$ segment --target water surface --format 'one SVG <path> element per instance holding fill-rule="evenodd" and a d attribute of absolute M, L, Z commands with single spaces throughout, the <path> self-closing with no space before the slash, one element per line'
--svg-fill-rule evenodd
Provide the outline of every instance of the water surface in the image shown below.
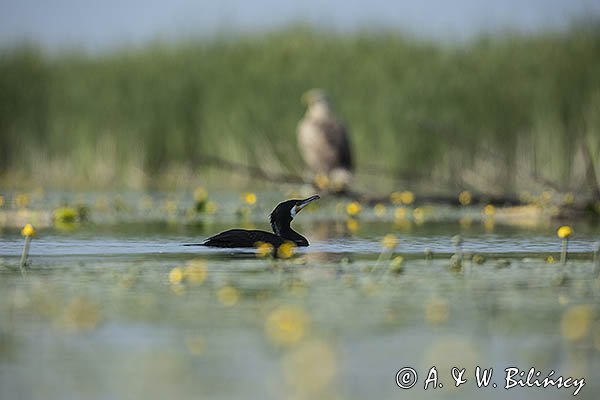
<path fill-rule="evenodd" d="M 448 398 L 509 398 L 562 399 L 572 397 L 573 389 L 504 388 L 505 367 L 536 368 L 542 378 L 554 370 L 554 374 L 586 379 L 578 398 L 596 399 L 600 391 L 597 373 L 600 367 L 600 285 L 592 254 L 599 236 L 598 227 L 582 222 L 575 224 L 568 264 L 547 262 L 549 255 L 558 261 L 561 243 L 555 236 L 556 224 L 548 223 L 526 229 L 475 219 L 467 225 L 460 218 L 479 215 L 481 211 L 433 211 L 430 220 L 398 222 L 389 215 L 376 219 L 368 208 L 352 224 L 336 204 L 326 202 L 317 209 L 300 214 L 293 226 L 308 237 L 312 244 L 287 260 L 257 259 L 253 249 L 235 250 L 183 246 L 235 225 L 267 229 L 264 219 L 269 210 L 259 209 L 237 218 L 234 205 L 212 216 L 186 217 L 184 211 L 161 221 L 160 216 L 133 212 L 93 218 L 90 222 L 67 227 L 41 228 L 31 247 L 30 266 L 22 273 L 17 267 L 24 240 L 14 228 L 0 232 L 0 398 L 90 399 L 141 398 L 281 399 Z M 396 371 L 408 366 L 418 371 L 419 383 L 408 391 L 395 384 Z M 493 381 L 499 388 L 477 388 L 473 374 L 476 366 L 494 369 Z M 424 381 L 431 367 L 436 366 L 443 388 L 423 390 Z M 466 368 L 467 383 L 455 389 L 449 372 L 453 366 Z M 382 237 L 393 233 L 399 241 L 394 252 L 382 249 Z M 464 239 L 460 249 L 454 244 L 457 233 Z M 455 253 L 463 254 L 460 264 Z"/>

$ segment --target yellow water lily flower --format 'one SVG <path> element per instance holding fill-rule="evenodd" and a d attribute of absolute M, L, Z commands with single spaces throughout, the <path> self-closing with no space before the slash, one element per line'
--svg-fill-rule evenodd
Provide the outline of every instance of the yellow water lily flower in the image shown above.
<path fill-rule="evenodd" d="M 330 185 L 330 181 L 328 176 L 324 174 L 317 174 L 314 179 L 315 184 L 319 189 L 324 190 L 328 189 Z"/>
<path fill-rule="evenodd" d="M 379 203 L 374 206 L 374 213 L 377 217 L 381 218 L 385 216 L 387 212 L 387 209 L 385 205 L 380 203 Z"/>
<path fill-rule="evenodd" d="M 557 231 L 557 236 L 562 239 L 566 239 L 570 237 L 573 233 L 573 229 L 569 226 L 561 226 Z"/>
<path fill-rule="evenodd" d="M 407 218 L 408 213 L 407 209 L 403 207 L 397 207 L 394 212 L 394 216 L 396 220 L 403 220 Z"/>
<path fill-rule="evenodd" d="M 393 250 L 397 247 L 398 243 L 398 240 L 396 236 L 392 234 L 388 234 L 387 236 L 386 234 L 382 240 L 383 247 L 388 250 Z"/>
<path fill-rule="evenodd" d="M 280 246 L 279 247 L 277 251 L 278 258 L 287 259 L 293 256 L 297 247 L 295 243 L 290 241 L 286 241 Z"/>
<path fill-rule="evenodd" d="M 565 193 L 563 200 L 564 204 L 569 205 L 573 205 L 575 202 L 575 197 L 573 193 L 567 193 L 566 195 Z"/>
<path fill-rule="evenodd" d="M 356 233 L 360 228 L 360 224 L 357 219 L 351 218 L 347 220 L 346 225 L 347 228 L 350 233 Z"/>
<path fill-rule="evenodd" d="M 466 191 L 463 191 L 459 194 L 458 199 L 461 205 L 465 206 L 471 204 L 472 200 L 472 196 L 470 192 L 465 190 Z"/>
<path fill-rule="evenodd" d="M 263 242 L 257 242 L 256 244 L 255 242 L 256 252 L 256 256 L 262 258 L 272 255 L 274 250 L 274 246 L 272 244 Z"/>
<path fill-rule="evenodd" d="M 194 191 L 193 195 L 194 197 L 195 202 L 197 202 L 197 203 L 206 201 L 208 197 L 208 193 L 206 189 L 203 187 L 197 187 Z"/>
<path fill-rule="evenodd" d="M 36 236 L 37 233 L 35 229 L 30 223 L 26 224 L 24 228 L 22 229 L 21 234 L 26 237 L 32 237 Z"/>
<path fill-rule="evenodd" d="M 54 210 L 54 220 L 55 224 L 66 223 L 75 223 L 78 217 L 78 212 L 75 208 L 69 207 L 62 207 Z"/>
<path fill-rule="evenodd" d="M 362 210 L 362 205 L 358 202 L 354 201 L 347 204 L 346 209 L 347 214 L 354 217 L 360 214 Z"/>
<path fill-rule="evenodd" d="M 391 202 L 396 205 L 405 204 L 403 205 L 408 205 L 412 204 L 415 200 L 415 196 L 413 192 L 409 191 L 397 191 L 392 193 L 391 192 L 390 198 Z"/>
<path fill-rule="evenodd" d="M 281 306 L 268 315 L 265 325 L 265 332 L 267 336 L 274 344 L 279 345 L 290 346 L 295 344 L 305 337 L 310 327 L 310 316 L 302 309 L 295 306 Z"/>
<path fill-rule="evenodd" d="M 215 202 L 211 201 L 207 201 L 209 202 L 206 202 L 205 210 L 207 214 L 211 215 L 216 213 L 218 210 L 218 206 Z"/>
<path fill-rule="evenodd" d="M 419 207 L 418 207 L 413 210 L 413 217 L 415 221 L 416 224 L 422 224 L 425 220 L 425 216 L 426 214 L 424 209 Z"/>
<path fill-rule="evenodd" d="M 179 284 L 183 281 L 184 275 L 182 268 L 178 267 L 174 267 L 169 273 L 168 278 L 170 283 L 175 285 Z"/>
<path fill-rule="evenodd" d="M 251 206 L 255 205 L 257 201 L 257 195 L 251 192 L 248 192 L 244 194 L 244 199 L 245 203 Z"/>
<path fill-rule="evenodd" d="M 489 204 L 484 207 L 484 214 L 489 217 L 491 217 L 495 215 L 496 213 L 496 208 L 494 205 L 490 204 Z"/>
<path fill-rule="evenodd" d="M 413 192 L 409 191 L 402 191 L 400 195 L 401 202 L 406 205 L 409 205 L 415 202 L 415 196 Z"/>
<path fill-rule="evenodd" d="M 198 285 L 202 284 L 206 280 L 208 272 L 207 273 L 206 262 L 203 260 L 190 260 L 185 266 L 183 270 L 185 278 L 192 284 Z"/>
<path fill-rule="evenodd" d="M 400 256 L 396 256 L 391 260 L 390 265 L 390 270 L 392 273 L 399 274 L 399 273 L 403 272 L 404 266 L 403 268 L 404 257 Z"/>

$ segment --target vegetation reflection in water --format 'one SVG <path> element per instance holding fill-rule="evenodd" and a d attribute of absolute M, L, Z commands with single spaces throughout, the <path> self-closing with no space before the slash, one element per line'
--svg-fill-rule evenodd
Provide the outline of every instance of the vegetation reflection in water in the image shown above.
<path fill-rule="evenodd" d="M 134 241 L 152 235 L 167 240 L 172 235 L 194 241 L 216 228 L 234 223 L 263 226 L 267 211 L 260 200 L 248 195 L 217 202 L 220 210 L 193 215 L 198 200 L 215 201 L 210 195 L 179 199 L 167 196 L 105 197 L 114 209 L 102 211 L 102 202 L 85 204 L 89 212 L 85 220 L 74 219 L 75 227 L 62 227 L 57 213 L 37 230 L 25 276 L 19 270 L 20 231 L 5 228 L 0 263 L 0 384 L 2 397 L 91 398 L 116 397 L 247 398 L 248 392 L 261 398 L 391 398 L 409 394 L 415 398 L 432 396 L 421 388 L 427 370 L 435 364 L 445 385 L 440 394 L 456 398 L 480 398 L 482 393 L 473 382 L 453 389 L 449 370 L 456 365 L 472 373 L 476 365 L 501 370 L 513 366 L 587 379 L 579 398 L 596 398 L 600 387 L 593 377 L 600 366 L 600 340 L 598 259 L 579 245 L 564 264 L 556 262 L 561 252 L 561 239 L 583 237 L 590 245 L 598 235 L 597 227 L 580 225 L 570 230 L 547 225 L 516 232 L 545 235 L 556 243 L 552 252 L 498 250 L 473 254 L 469 249 L 473 238 L 510 234 L 516 229 L 503 227 L 501 218 L 490 227 L 489 221 L 503 212 L 478 209 L 447 210 L 408 204 L 373 205 L 330 202 L 306 213 L 305 230 L 314 245 L 305 251 L 288 250 L 276 256 L 271 248 L 233 255 L 228 252 L 145 252 L 130 254 L 40 255 L 35 246 L 53 246 L 44 237 L 78 238 L 94 247 L 98 236 Z M 408 237 L 441 237 L 452 251 L 445 253 L 407 248 Z M 394 374 L 405 365 L 419 370 L 421 384 L 407 393 L 395 386 Z M 538 398 L 565 398 L 573 393 L 567 389 L 514 389 L 517 395 Z M 156 214 L 138 211 L 150 200 L 168 221 L 158 228 L 150 223 Z M 349 240 L 368 244 L 353 252 L 335 252 L 335 243 Z M 29 215 L 45 212 L 35 204 L 53 205 L 53 193 L 28 204 Z M 131 238 L 111 222 L 121 218 L 137 226 Z M 502 398 L 506 393 L 487 390 L 484 396 Z M 470 226 L 460 221 L 471 217 Z"/>

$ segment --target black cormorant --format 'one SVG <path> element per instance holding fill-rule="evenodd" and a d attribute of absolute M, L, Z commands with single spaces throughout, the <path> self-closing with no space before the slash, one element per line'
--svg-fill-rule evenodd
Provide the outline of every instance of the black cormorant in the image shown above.
<path fill-rule="evenodd" d="M 321 198 L 317 194 L 306 199 L 300 200 L 288 200 L 277 205 L 270 215 L 270 223 L 274 233 L 258 230 L 231 229 L 210 237 L 205 241 L 199 245 L 206 246 L 228 248 L 255 247 L 258 242 L 268 243 L 277 248 L 286 241 L 291 241 L 297 246 L 309 246 L 308 240 L 290 227 L 290 224 L 297 213 L 310 203 Z"/>

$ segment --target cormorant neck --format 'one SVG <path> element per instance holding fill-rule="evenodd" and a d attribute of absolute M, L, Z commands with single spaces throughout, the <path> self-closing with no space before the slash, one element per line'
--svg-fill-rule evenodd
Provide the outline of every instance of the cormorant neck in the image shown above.
<path fill-rule="evenodd" d="M 308 246 L 309 244 L 307 239 L 297 232 L 292 229 L 289 224 L 285 225 L 276 223 L 272 223 L 271 225 L 274 233 L 279 236 L 285 239 L 294 242 L 298 246 Z"/>

